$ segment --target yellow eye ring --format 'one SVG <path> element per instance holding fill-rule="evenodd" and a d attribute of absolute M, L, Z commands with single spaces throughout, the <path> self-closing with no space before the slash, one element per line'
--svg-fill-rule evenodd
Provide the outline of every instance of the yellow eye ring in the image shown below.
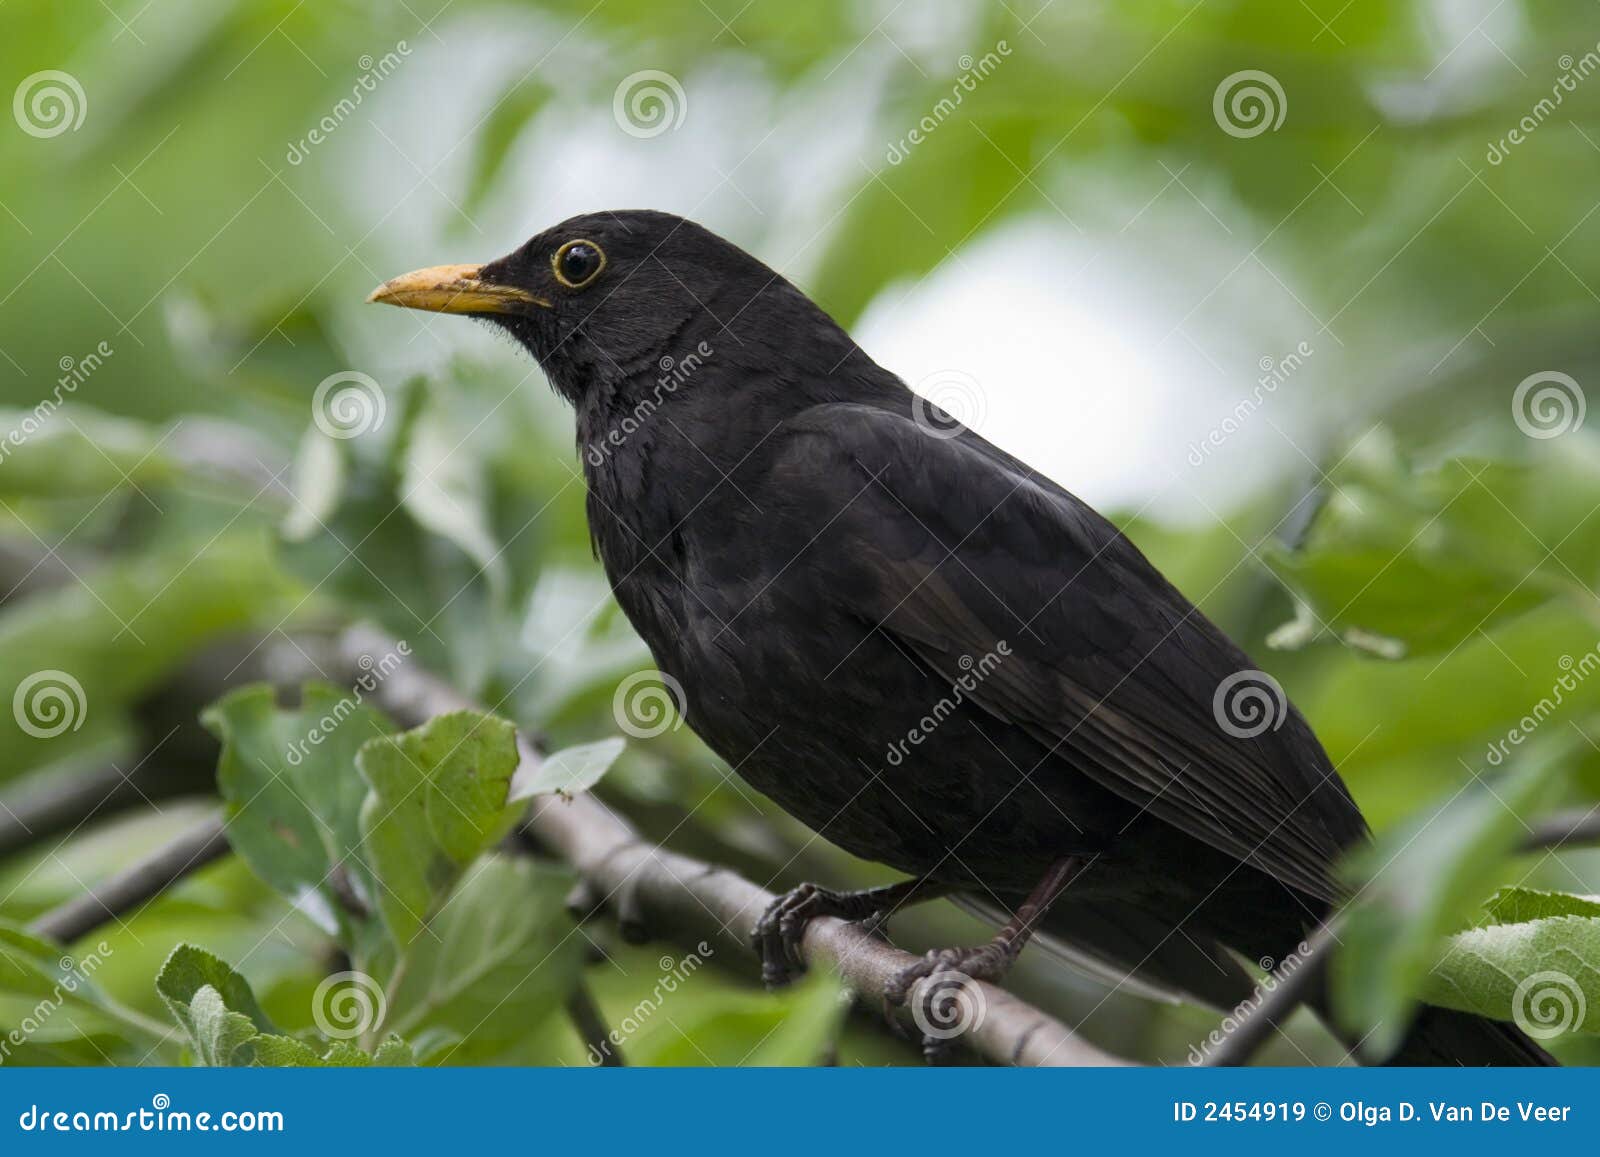
<path fill-rule="evenodd" d="M 558 282 L 567 288 L 576 290 L 584 288 L 593 283 L 607 265 L 607 258 L 602 248 L 591 240 L 580 238 L 565 242 L 552 256 L 552 271 Z"/>

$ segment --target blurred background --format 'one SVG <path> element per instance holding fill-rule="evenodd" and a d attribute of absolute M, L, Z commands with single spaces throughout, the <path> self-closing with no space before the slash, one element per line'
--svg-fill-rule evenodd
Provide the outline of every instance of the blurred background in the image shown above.
<path fill-rule="evenodd" d="M 363 304 L 377 282 L 419 265 L 490 260 L 570 214 L 604 208 L 669 209 L 721 232 L 797 283 L 915 389 L 1115 517 L 1154 561 L 1277 678 L 1309 717 L 1380 836 L 1424 827 L 1429 810 L 1514 763 L 1533 731 L 1570 740 L 1540 806 L 1585 806 L 1600 785 L 1589 720 L 1599 707 L 1600 458 L 1584 392 L 1600 377 L 1600 11 L 1583 0 L 939 0 L 935 2 L 304 0 L 12 0 L 0 8 L 0 94 L 14 93 L 0 142 L 0 696 L 17 694 L 0 733 L 0 916 L 20 928 L 169 838 L 213 804 L 217 743 L 197 714 L 230 686 L 318 673 L 317 639 L 359 620 L 407 641 L 418 661 L 555 746 L 616 735 L 613 688 L 650 659 L 615 610 L 588 547 L 570 418 L 527 357 L 482 326 Z M 95 933 L 111 954 L 94 981 L 121 1012 L 82 1007 L 35 1026 L 11 1055 L 36 1063 L 151 1063 L 184 1055 L 152 981 L 174 944 L 193 941 L 233 963 L 286 1032 L 310 1029 L 313 992 L 343 962 L 334 940 L 243 862 L 226 859 Z M 890 878 L 829 848 L 742 787 L 680 726 L 632 742 L 597 791 L 653 835 L 779 889 L 809 878 L 840 886 Z M 806 989 L 769 997 L 735 962 L 712 961 L 628 1036 L 629 1063 L 916 1063 L 916 1048 Z M 559 998 L 581 973 L 608 1023 L 623 1021 L 669 969 L 660 952 L 550 925 L 574 962 L 518 1020 L 526 1030 L 453 1059 L 586 1064 Z M 1217 1015 L 1143 998 L 1026 956 L 1015 986 L 1105 1047 L 1140 1060 L 1180 1064 Z M 1600 857 L 1571 852 L 1491 859 L 1483 884 L 1583 895 L 1600 890 Z M 979 936 L 979 926 L 938 905 L 896 924 L 896 941 L 912 946 Z M 1265 1054 L 1280 1063 L 1338 1063 L 1345 1051 L 1308 1020 Z M 0 975 L 0 1027 L 27 1018 L 39 996 Z M 66 690 L 43 721 L 23 710 L 42 673 Z M 1574 1062 L 1600 1055 L 1578 1031 L 1549 1044 Z M 463 1033 L 444 1013 L 415 1013 L 410 1028 Z M 1600 960 L 1579 951 L 1568 968 L 1586 985 Z"/>

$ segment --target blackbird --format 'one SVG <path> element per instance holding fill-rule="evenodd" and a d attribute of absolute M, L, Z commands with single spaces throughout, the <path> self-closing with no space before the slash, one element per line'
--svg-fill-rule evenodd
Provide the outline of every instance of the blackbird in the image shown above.
<path fill-rule="evenodd" d="M 910 874 L 904 884 L 848 894 L 806 884 L 778 900 L 755 933 L 769 982 L 796 970 L 804 923 L 820 915 L 875 919 L 910 901 L 952 894 L 1003 925 L 989 945 L 933 951 L 887 986 L 890 1000 L 904 1000 L 920 978 L 943 974 L 998 978 L 1033 934 L 1075 960 L 1142 986 L 1228 1008 L 1251 996 L 1253 982 L 1236 958 L 1285 960 L 1343 895 L 1333 865 L 1368 833 L 1363 817 L 1309 726 L 1276 685 L 1109 522 L 1057 484 L 918 397 L 799 290 L 760 261 L 693 222 L 658 211 L 611 211 L 573 217 L 489 264 L 428 267 L 384 283 L 369 300 L 489 319 L 524 345 L 575 412 L 592 542 L 620 605 L 682 695 L 686 722 L 749 783 L 840 848 Z M 1426 1007 L 1394 1059 L 1401 1063 L 1548 1064 L 1550 1058 L 1510 1025 Z"/>

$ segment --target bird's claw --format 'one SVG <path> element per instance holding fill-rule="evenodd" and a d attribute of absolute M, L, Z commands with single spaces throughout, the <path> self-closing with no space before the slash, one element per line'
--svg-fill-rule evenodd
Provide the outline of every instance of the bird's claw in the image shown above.
<path fill-rule="evenodd" d="M 818 917 L 829 916 L 869 922 L 869 932 L 875 932 L 885 913 L 875 908 L 864 910 L 863 893 L 839 893 L 811 883 L 804 883 L 781 896 L 770 905 L 755 926 L 752 939 L 762 963 L 762 980 L 768 988 L 781 987 L 807 968 L 802 948 L 805 931 L 810 922 Z"/>
<path fill-rule="evenodd" d="M 897 972 L 885 985 L 884 996 L 890 1006 L 904 1006 L 915 997 L 911 1016 L 921 1035 L 922 1051 L 929 1064 L 945 1063 L 951 1041 L 982 1024 L 985 1009 L 983 995 L 972 986 L 976 980 L 997 981 L 1008 971 L 1013 957 L 1004 944 L 992 943 L 978 947 L 935 949 L 924 954 L 920 959 Z"/>

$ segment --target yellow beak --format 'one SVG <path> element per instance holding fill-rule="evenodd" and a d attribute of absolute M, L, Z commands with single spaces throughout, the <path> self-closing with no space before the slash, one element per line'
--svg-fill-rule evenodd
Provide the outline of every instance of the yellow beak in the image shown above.
<path fill-rule="evenodd" d="M 443 313 L 472 314 L 506 314 L 521 313 L 530 305 L 550 308 L 550 303 L 520 288 L 486 282 L 480 279 L 481 265 L 444 265 L 417 270 L 387 281 L 369 295 L 367 301 Z"/>

